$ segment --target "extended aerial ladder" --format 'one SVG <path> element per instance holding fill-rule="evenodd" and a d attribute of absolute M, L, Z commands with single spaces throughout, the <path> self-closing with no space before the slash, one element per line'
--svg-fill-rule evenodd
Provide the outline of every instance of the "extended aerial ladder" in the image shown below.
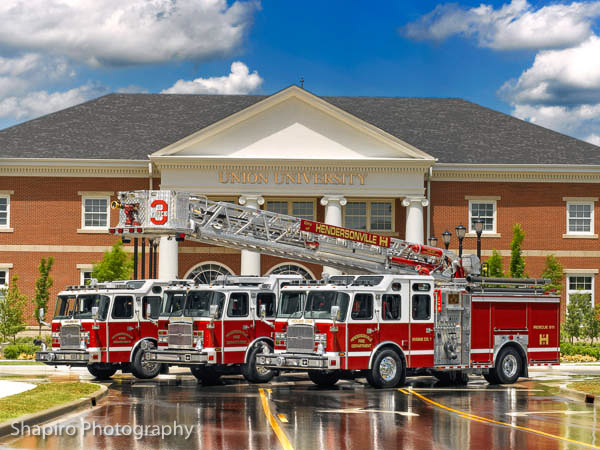
<path fill-rule="evenodd" d="M 110 233 L 118 235 L 142 235 L 148 237 L 169 236 L 179 241 L 187 240 L 242 250 L 247 250 L 269 255 L 332 267 L 350 273 L 430 274 L 438 279 L 447 279 L 479 273 L 480 264 L 477 256 L 469 255 L 460 259 L 452 252 L 381 235 L 339 227 L 323 223 L 224 202 L 217 202 L 183 192 L 164 190 L 121 191 L 111 207 L 120 209 L 119 225 L 109 229 Z"/>

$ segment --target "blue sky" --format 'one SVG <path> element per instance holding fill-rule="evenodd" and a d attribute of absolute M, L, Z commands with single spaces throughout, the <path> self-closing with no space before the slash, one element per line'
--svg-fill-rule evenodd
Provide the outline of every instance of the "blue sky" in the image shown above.
<path fill-rule="evenodd" d="M 305 79 L 304 87 L 317 95 L 429 97 L 460 97 L 600 145 L 600 1 L 560 2 L 517 0 L 449 3 L 428 1 L 303 1 L 262 0 L 236 2 L 220 0 L 2 0 L 0 10 L 0 129 L 112 92 L 269 94 Z"/>

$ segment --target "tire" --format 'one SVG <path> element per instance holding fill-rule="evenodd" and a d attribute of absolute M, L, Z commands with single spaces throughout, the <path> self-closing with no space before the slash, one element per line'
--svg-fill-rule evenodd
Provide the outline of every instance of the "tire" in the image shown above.
<path fill-rule="evenodd" d="M 500 384 L 512 384 L 516 382 L 521 375 L 523 362 L 520 355 L 517 350 L 511 347 L 502 349 L 498 356 L 494 369 L 494 375 Z"/>
<path fill-rule="evenodd" d="M 309 370 L 308 375 L 312 382 L 319 386 L 326 387 L 335 385 L 340 378 L 340 373 L 336 370 L 331 371 L 327 370 Z"/>
<path fill-rule="evenodd" d="M 104 380 L 108 379 L 113 376 L 117 372 L 117 368 L 111 364 L 101 363 L 94 363 L 87 366 L 89 373 L 95 377 L 100 380 Z"/>
<path fill-rule="evenodd" d="M 150 362 L 145 359 L 145 352 L 142 348 L 138 348 L 133 357 L 131 364 L 131 371 L 134 376 L 139 379 L 151 379 L 155 377 L 160 373 L 161 367 L 161 363 L 156 363 Z"/>
<path fill-rule="evenodd" d="M 483 374 L 484 379 L 490 384 L 495 385 L 499 384 L 499 382 L 495 375 L 494 370 L 495 369 L 491 369 L 489 373 L 485 374 Z"/>
<path fill-rule="evenodd" d="M 264 347 L 259 343 L 251 349 L 248 355 L 248 362 L 242 365 L 241 370 L 243 375 L 246 380 L 252 383 L 268 383 L 274 376 L 276 372 L 272 369 L 268 369 L 256 366 L 256 359 L 258 354 L 262 353 Z M 264 343 L 268 347 L 271 352 L 273 348 L 268 344 Z"/>
<path fill-rule="evenodd" d="M 367 380 L 372 387 L 379 388 L 391 388 L 405 383 L 406 375 L 406 369 L 402 359 L 394 350 L 388 349 L 384 349 L 375 356 L 372 367 L 367 373 Z"/>
<path fill-rule="evenodd" d="M 215 368 L 201 365 L 196 366 L 191 366 L 190 370 L 194 377 L 204 385 L 207 386 L 218 384 L 221 375 L 217 372 Z"/>
<path fill-rule="evenodd" d="M 452 371 L 444 371 L 436 372 L 434 375 L 439 381 L 441 384 L 446 385 L 463 386 L 468 383 L 468 374 L 460 370 L 454 370 Z"/>

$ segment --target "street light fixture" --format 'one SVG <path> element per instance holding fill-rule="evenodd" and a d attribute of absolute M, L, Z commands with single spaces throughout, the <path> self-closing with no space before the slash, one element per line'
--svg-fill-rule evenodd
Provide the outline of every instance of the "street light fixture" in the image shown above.
<path fill-rule="evenodd" d="M 444 244 L 446 250 L 448 250 L 451 239 L 452 234 L 447 230 L 442 233 L 442 240 Z"/>
<path fill-rule="evenodd" d="M 473 225 L 477 236 L 477 256 L 480 261 L 481 259 L 481 237 L 484 225 L 484 223 L 483 219 L 479 218 L 475 219 L 474 219 Z"/>
<path fill-rule="evenodd" d="M 437 247 L 438 241 L 437 237 L 433 236 L 431 236 L 428 240 L 429 246 L 433 247 Z"/>
<path fill-rule="evenodd" d="M 466 228 L 461 224 L 455 228 L 455 229 L 457 237 L 459 241 L 459 258 L 462 257 L 462 243 L 464 238 L 466 234 Z"/>

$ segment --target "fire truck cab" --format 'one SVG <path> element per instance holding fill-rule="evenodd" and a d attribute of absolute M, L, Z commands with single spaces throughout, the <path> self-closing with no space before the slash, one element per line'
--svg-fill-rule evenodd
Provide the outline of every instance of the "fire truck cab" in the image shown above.
<path fill-rule="evenodd" d="M 52 336 L 52 348 L 48 351 L 43 344 L 42 351 L 36 353 L 36 360 L 49 365 L 85 366 L 91 374 L 100 379 L 106 379 L 113 375 L 117 370 L 130 371 L 138 378 L 146 379 L 155 377 L 161 370 L 160 364 L 154 364 L 144 359 L 144 353 L 157 345 L 158 337 L 157 328 L 154 318 L 158 318 L 163 291 L 170 281 L 148 280 L 134 280 L 97 283 L 93 280 L 90 285 L 80 286 L 70 286 L 58 294 L 54 317 L 51 324 Z"/>
<path fill-rule="evenodd" d="M 371 385 L 380 389 L 403 384 L 407 374 L 429 373 L 445 381 L 466 382 L 469 373 L 482 374 L 492 383 L 513 383 L 521 376 L 526 376 L 528 364 L 559 364 L 559 297 L 542 293 L 544 289 L 514 288 L 509 293 L 499 288 L 486 288 L 485 284 L 469 285 L 465 279 L 442 283 L 427 275 L 391 275 L 339 276 L 317 282 L 291 284 L 282 288 L 275 326 L 275 350 L 257 355 L 257 366 L 269 369 L 307 371 L 312 381 L 320 385 L 333 385 L 343 376 L 365 376 Z"/>
<path fill-rule="evenodd" d="M 301 280 L 300 275 L 273 275 L 265 277 L 245 276 L 221 276 L 211 285 L 171 286 L 165 290 L 158 320 L 158 347 L 146 353 L 147 361 L 154 364 L 166 364 L 190 367 L 192 374 L 204 384 L 214 384 L 224 374 L 241 372 L 249 382 L 268 382 L 275 373 L 269 369 L 256 367 L 255 362 L 257 353 L 272 351 L 273 345 L 272 334 L 280 289 L 287 283 Z"/>

